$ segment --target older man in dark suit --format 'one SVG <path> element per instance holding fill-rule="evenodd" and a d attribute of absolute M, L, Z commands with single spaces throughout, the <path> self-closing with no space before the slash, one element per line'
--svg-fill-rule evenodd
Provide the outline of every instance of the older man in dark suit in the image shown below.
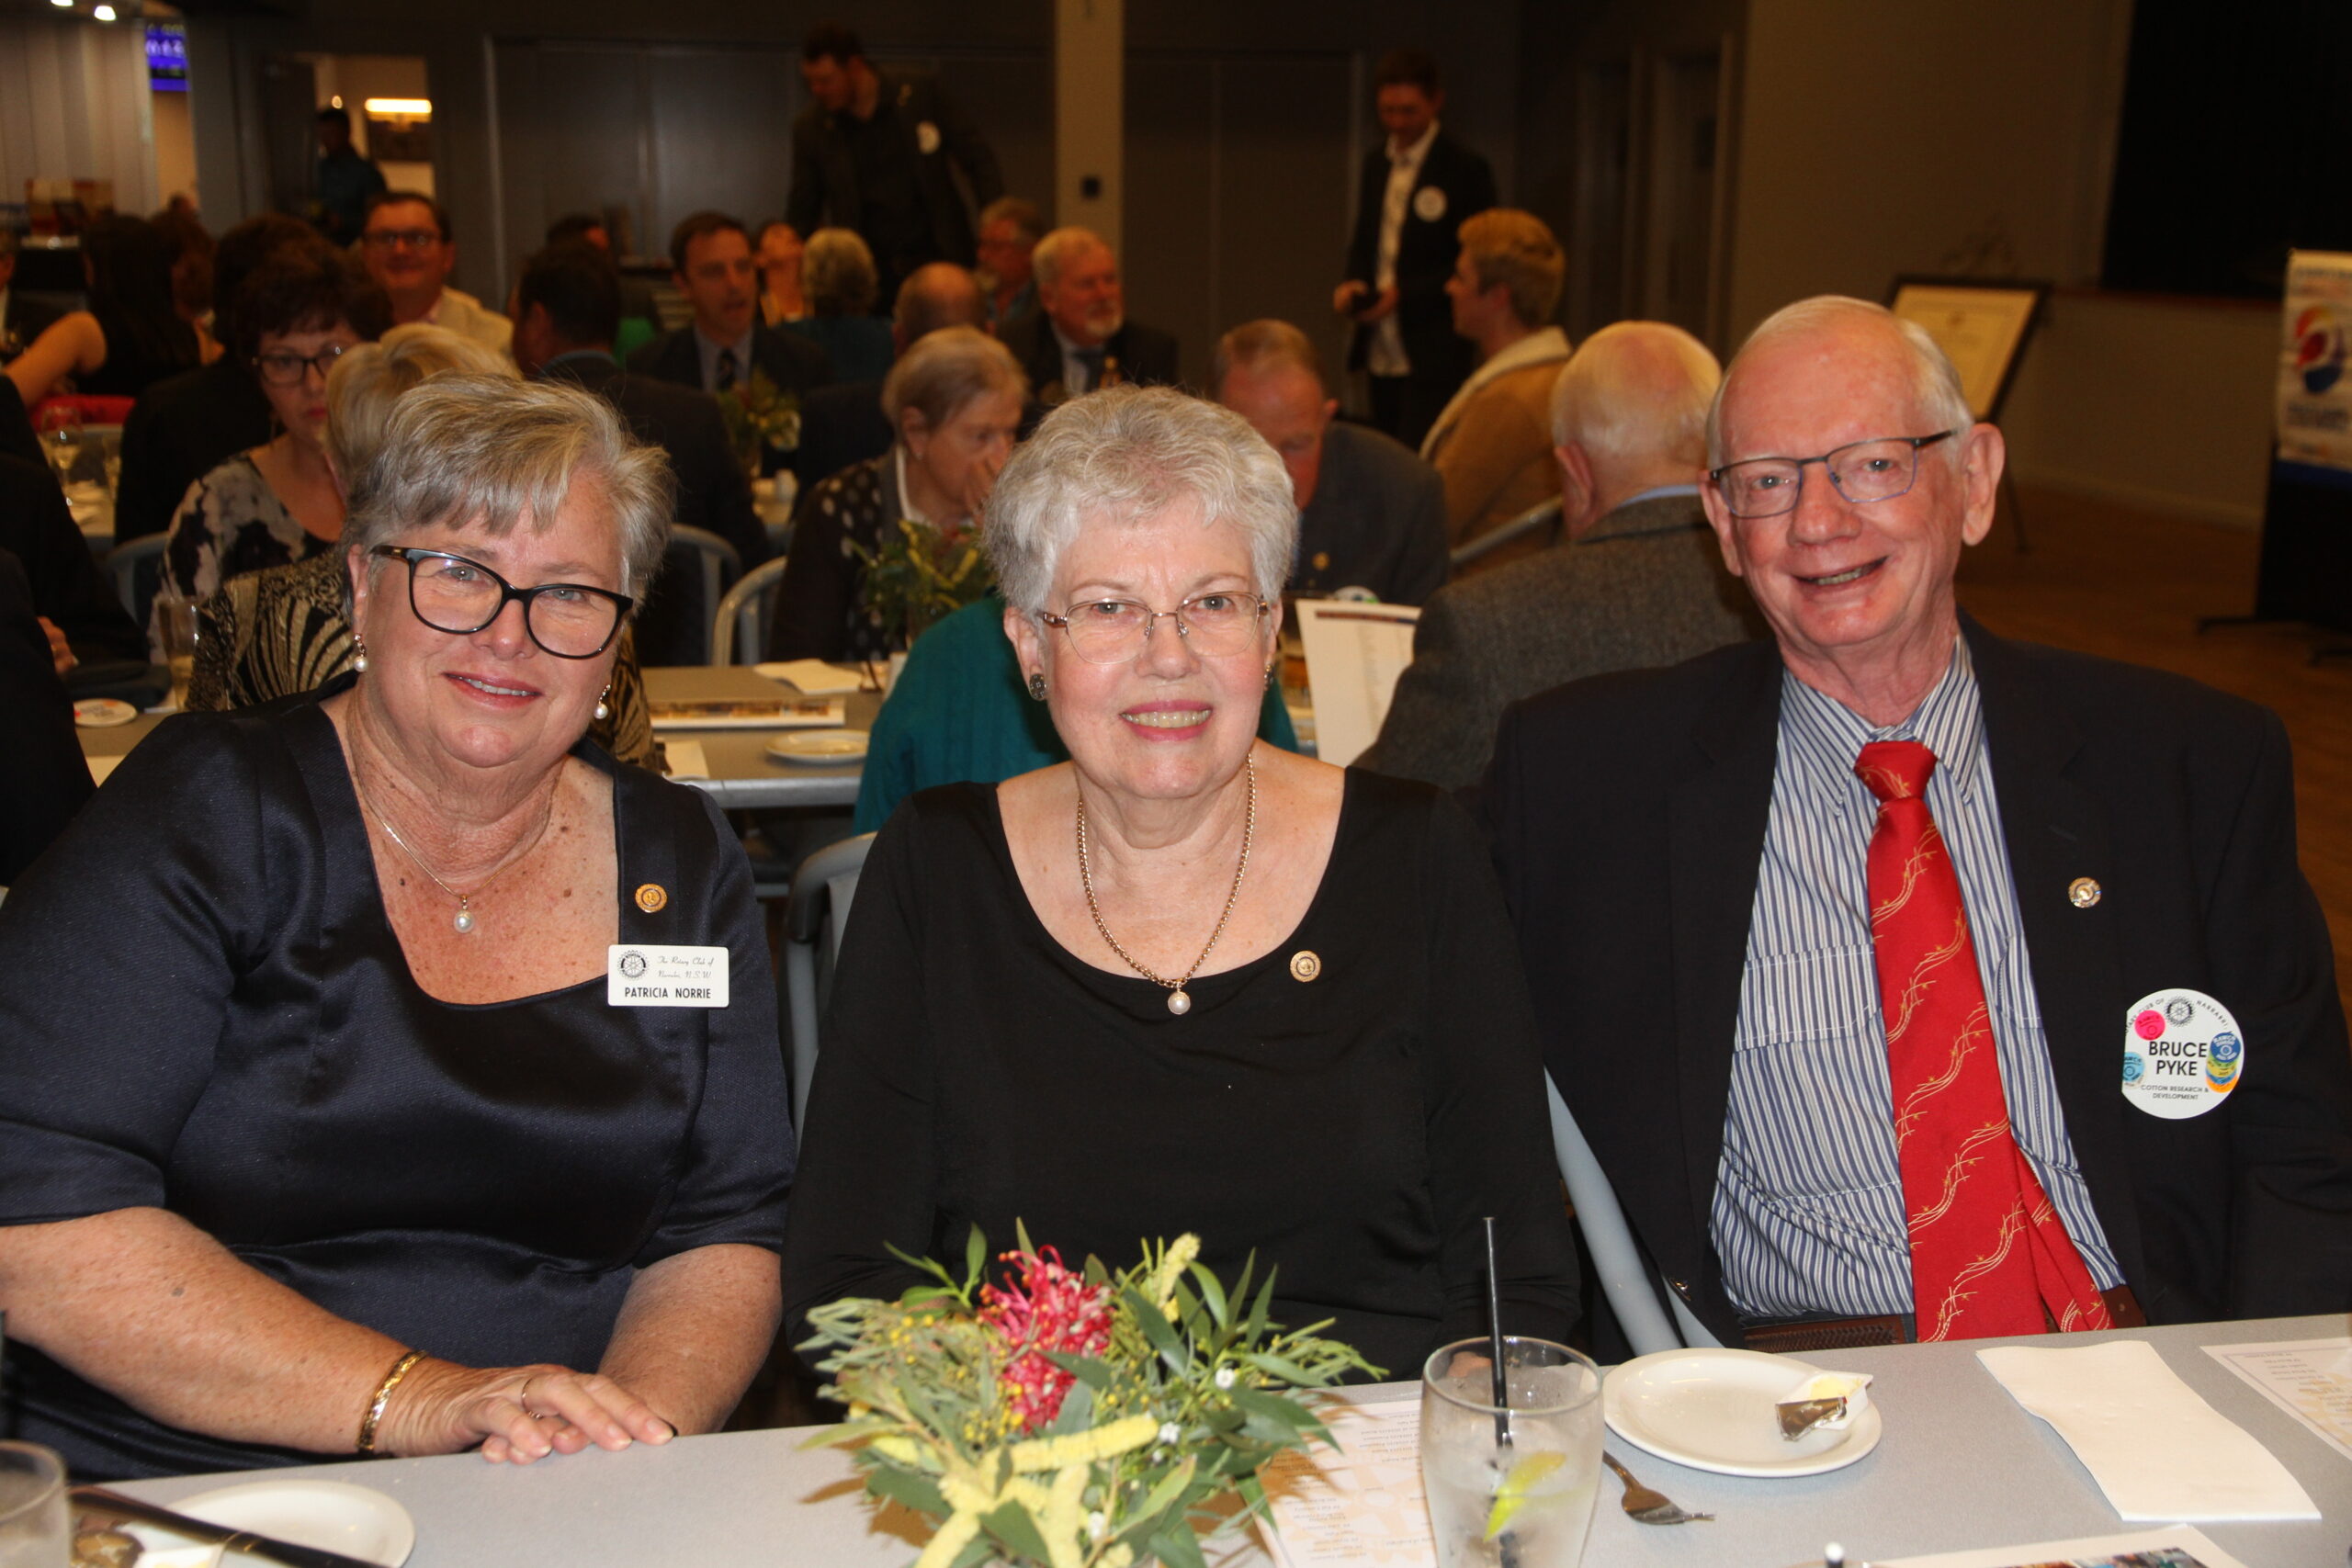
<path fill-rule="evenodd" d="M 1038 310 L 1007 326 L 1001 337 L 1027 375 L 1036 402 L 1047 409 L 1068 399 L 1112 383 L 1173 384 L 1178 380 L 1178 344 L 1170 333 L 1126 320 L 1118 262 L 1109 244 L 1091 230 L 1069 225 L 1048 233 L 1033 252 L 1033 275 L 1038 292 Z"/>
<path fill-rule="evenodd" d="M 806 339 L 771 329 L 757 319 L 758 281 L 751 236 L 742 223 L 728 214 L 707 210 L 691 214 L 673 229 L 670 247 L 674 282 L 692 306 L 693 321 L 644 344 L 628 357 L 629 371 L 710 393 L 727 392 L 747 383 L 755 369 L 783 392 L 800 395 L 834 379 L 831 362 L 822 348 Z"/>
<path fill-rule="evenodd" d="M 620 279 L 608 255 L 582 241 L 550 246 L 527 262 L 514 300 L 514 355 L 526 377 L 569 380 L 593 389 L 616 407 L 639 440 L 661 446 L 670 457 L 677 485 L 675 521 L 718 535 L 735 547 L 746 570 L 766 559 L 769 541 L 753 506 L 745 469 L 733 448 L 717 402 L 707 394 L 622 370 L 611 355 L 621 310 Z M 699 662 L 715 606 L 700 604 L 698 586 L 665 573 L 653 584 L 635 626 L 639 660 L 650 664 Z"/>
<path fill-rule="evenodd" d="M 2177 677 L 1996 637 L 1958 613 L 1951 580 L 1962 550 L 1989 530 L 2005 448 L 1997 429 L 1973 422 L 1956 374 L 1924 332 L 1864 301 L 1822 298 L 1791 306 L 1760 326 L 1729 367 L 1711 426 L 1708 517 L 1775 634 L 1671 668 L 1577 682 L 1511 710 L 1485 795 L 1552 1071 L 1669 1288 L 1721 1337 L 1779 1350 L 2344 1310 L 2352 1298 L 2352 1067 L 2325 921 L 2296 863 L 2290 758 L 2271 713 Z"/>
<path fill-rule="evenodd" d="M 1577 351 L 1554 384 L 1551 421 L 1563 491 L 1562 545 L 1442 588 L 1426 603 L 1415 633 L 1414 660 L 1402 674 L 1378 739 L 1356 765 L 1456 789 L 1473 784 L 1486 772 L 1500 716 L 1510 704 L 1556 684 L 1607 671 L 1673 663 L 1763 631 L 1747 596 L 1725 570 L 1700 501 L 1707 410 L 1721 376 L 1713 356 L 1688 333 L 1661 322 L 1622 322 L 1599 332 Z"/>
<path fill-rule="evenodd" d="M 1334 310 L 1354 322 L 1348 368 L 1368 371 L 1374 425 L 1414 449 L 1476 363 L 1472 346 L 1456 333 L 1445 286 L 1456 261 L 1458 229 L 1464 221 L 1496 204 L 1496 183 L 1487 161 L 1445 131 L 1437 119 L 1445 101 L 1433 59 L 1419 50 L 1394 50 L 1374 69 L 1375 107 L 1386 137 L 1364 159 L 1346 277 L 1334 293 Z"/>

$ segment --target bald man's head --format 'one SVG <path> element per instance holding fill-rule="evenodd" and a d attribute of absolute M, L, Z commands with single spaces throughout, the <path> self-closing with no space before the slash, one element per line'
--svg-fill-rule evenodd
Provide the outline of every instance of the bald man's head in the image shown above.
<path fill-rule="evenodd" d="M 988 324 L 987 299 L 971 272 L 952 263 L 935 262 L 915 269 L 900 287 L 893 310 L 893 331 L 897 350 L 901 353 L 927 333 L 952 326 L 969 326 L 986 331 Z"/>
<path fill-rule="evenodd" d="M 1713 355 L 1686 331 L 1664 322 L 1627 321 L 1611 324 L 1584 340 L 1555 381 L 1552 400 L 1553 434 L 1563 473 L 1564 513 L 1570 536 L 1576 537 L 1633 495 L 1664 485 L 1697 485 L 1706 464 L 1706 417 L 1722 373 Z"/>

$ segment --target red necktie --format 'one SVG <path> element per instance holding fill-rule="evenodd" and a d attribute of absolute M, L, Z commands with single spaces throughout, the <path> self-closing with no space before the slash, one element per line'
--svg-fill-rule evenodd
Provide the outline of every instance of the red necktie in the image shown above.
<path fill-rule="evenodd" d="M 2106 1303 L 2014 1136 L 2008 1120 L 1988 1009 L 1955 869 L 1924 795 L 1937 760 L 1930 749 L 1912 740 L 1865 744 L 1853 771 L 1882 803 L 1868 853 L 1868 889 L 1910 1244 L 1917 1337 L 1922 1341 L 2111 1327 Z"/>

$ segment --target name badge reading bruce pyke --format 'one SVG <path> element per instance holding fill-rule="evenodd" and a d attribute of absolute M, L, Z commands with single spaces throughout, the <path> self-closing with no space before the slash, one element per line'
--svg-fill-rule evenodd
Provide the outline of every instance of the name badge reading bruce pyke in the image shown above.
<path fill-rule="evenodd" d="M 665 1007 L 723 1008 L 729 1007 L 729 950 L 723 946 L 614 944 L 608 947 L 608 1004 L 618 1007 Z"/>

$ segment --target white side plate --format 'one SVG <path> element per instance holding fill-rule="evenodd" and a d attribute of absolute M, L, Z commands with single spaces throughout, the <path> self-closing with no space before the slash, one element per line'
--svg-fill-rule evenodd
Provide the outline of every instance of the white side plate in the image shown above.
<path fill-rule="evenodd" d="M 854 730 L 814 729 L 791 731 L 777 737 L 765 746 L 766 754 L 782 761 L 815 764 L 842 764 L 862 761 L 867 753 L 868 737 L 865 732 Z"/>
<path fill-rule="evenodd" d="M 1879 1405 L 1874 1400 L 1844 1431 L 1815 1430 L 1792 1441 L 1781 1437 L 1775 1405 L 1809 1374 L 1828 1369 L 1790 1357 L 1727 1348 L 1692 1348 L 1642 1356 L 1609 1371 L 1603 1384 L 1603 1415 L 1609 1427 L 1626 1441 L 1673 1462 L 1727 1474 L 1767 1478 L 1814 1475 L 1855 1463 L 1876 1446 L 1883 1429 Z"/>
<path fill-rule="evenodd" d="M 184 1497 L 167 1505 L 175 1511 L 226 1528 L 250 1530 L 297 1544 L 325 1549 L 389 1568 L 400 1568 L 413 1551 L 416 1533 L 410 1515 L 397 1501 L 380 1492 L 351 1483 L 312 1480 L 256 1481 Z M 185 1537 L 142 1524 L 132 1531 L 150 1549 L 141 1564 L 209 1563 L 214 1558 L 213 1548 L 188 1549 Z M 251 1562 L 241 1552 L 233 1562 Z"/>

